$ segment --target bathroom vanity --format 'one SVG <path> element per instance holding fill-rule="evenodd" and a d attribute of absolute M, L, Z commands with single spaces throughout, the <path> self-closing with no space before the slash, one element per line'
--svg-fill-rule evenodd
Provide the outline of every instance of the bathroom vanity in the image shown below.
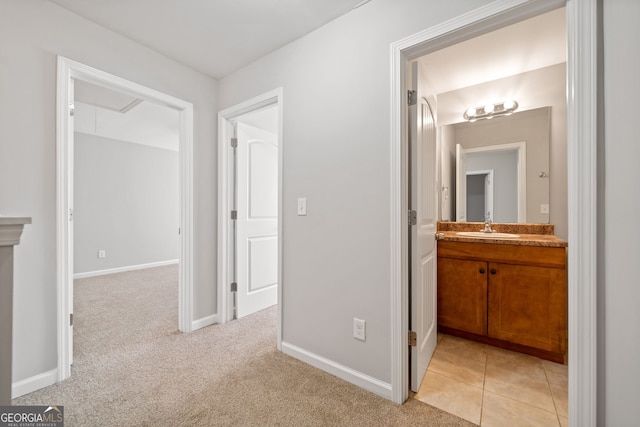
<path fill-rule="evenodd" d="M 561 363 L 565 362 L 567 347 L 567 284 L 566 259 L 567 243 L 553 235 L 553 226 L 545 224 L 494 224 L 494 229 L 499 233 L 474 236 L 464 232 L 482 230 L 482 223 L 439 223 L 438 228 L 437 318 L 439 331 L 524 353 Z"/>

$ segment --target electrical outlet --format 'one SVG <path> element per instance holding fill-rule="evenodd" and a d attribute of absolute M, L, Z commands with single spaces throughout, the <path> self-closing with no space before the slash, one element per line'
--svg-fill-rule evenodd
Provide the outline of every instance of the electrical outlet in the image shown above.
<path fill-rule="evenodd" d="M 353 335 L 354 339 L 359 339 L 357 340 L 365 341 L 366 339 L 366 321 L 361 319 L 355 318 L 353 320 Z"/>
<path fill-rule="evenodd" d="M 104 250 L 99 250 L 98 253 L 98 257 L 99 259 L 103 259 L 106 258 L 106 251 Z"/>

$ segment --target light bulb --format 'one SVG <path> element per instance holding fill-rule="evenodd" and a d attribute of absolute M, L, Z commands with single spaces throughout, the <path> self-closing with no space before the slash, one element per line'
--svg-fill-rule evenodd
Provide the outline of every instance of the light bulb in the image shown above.
<path fill-rule="evenodd" d="M 505 101 L 503 105 L 504 107 L 504 109 L 509 110 L 513 109 L 515 106 L 515 102 L 511 100 L 507 101 Z"/>
<path fill-rule="evenodd" d="M 471 117 L 475 116 L 476 112 L 476 109 L 472 107 L 467 110 L 466 111 L 467 116 Z"/>
<path fill-rule="evenodd" d="M 491 114 L 494 110 L 494 105 L 492 104 L 487 104 L 484 108 L 484 110 L 486 114 Z"/>

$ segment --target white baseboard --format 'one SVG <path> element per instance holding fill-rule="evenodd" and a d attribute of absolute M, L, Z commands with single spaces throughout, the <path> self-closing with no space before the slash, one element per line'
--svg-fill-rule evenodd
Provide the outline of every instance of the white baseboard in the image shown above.
<path fill-rule="evenodd" d="M 192 331 L 217 323 L 219 323 L 219 318 L 218 314 L 214 314 L 214 315 L 207 316 L 200 319 L 199 319 L 192 321 Z"/>
<path fill-rule="evenodd" d="M 12 383 L 12 399 L 16 398 L 49 386 L 55 384 L 58 380 L 58 373 L 57 368 L 49 371 Z"/>
<path fill-rule="evenodd" d="M 150 263 L 128 266 L 109 269 L 99 270 L 89 272 L 79 273 L 74 274 L 72 278 L 77 279 L 99 276 L 122 272 L 144 269 L 168 265 L 176 264 L 180 263 L 178 259 L 170 260 Z"/>
<path fill-rule="evenodd" d="M 392 396 L 392 388 L 390 383 L 387 383 L 323 357 L 286 342 L 282 342 L 282 351 L 286 354 L 353 384 L 387 399 L 391 400 Z"/>

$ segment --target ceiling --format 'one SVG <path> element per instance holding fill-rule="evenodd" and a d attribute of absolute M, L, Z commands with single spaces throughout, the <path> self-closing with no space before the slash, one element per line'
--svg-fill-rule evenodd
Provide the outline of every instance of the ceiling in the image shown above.
<path fill-rule="evenodd" d="M 179 114 L 177 110 L 142 100 L 128 95 L 75 79 L 74 86 L 74 130 L 78 132 L 121 141 L 131 142 L 174 151 L 179 151 Z"/>
<path fill-rule="evenodd" d="M 278 134 L 278 108 L 276 104 L 265 108 L 242 115 L 238 120 L 238 121 L 268 132 L 274 134 Z"/>
<path fill-rule="evenodd" d="M 220 78 L 369 1 L 355 0 L 185 0 L 131 0 L 49 0 L 82 16 L 215 78 Z M 566 62 L 566 32 L 565 9 L 561 8 L 440 50 L 419 59 L 427 68 L 432 91 L 439 94 Z M 175 149 L 169 142 L 158 144 L 151 141 L 159 137 L 143 138 L 145 133 L 137 129 L 155 127 L 158 120 L 153 117 L 156 106 L 143 103 L 139 107 L 140 100 L 77 81 L 75 97 L 77 102 L 123 113 L 131 109 L 135 114 L 126 118 L 104 112 L 95 116 L 98 123 L 107 124 L 115 120 L 121 129 L 128 125 L 136 128 L 132 131 L 127 131 L 125 135 L 135 135 L 135 141 Z M 256 127 L 265 127 L 264 123 L 278 123 L 272 117 L 276 112 L 267 110 L 248 118 Z M 165 121 L 167 112 L 160 112 L 157 117 Z M 133 116 L 140 120 L 140 126 L 134 126 Z M 162 122 L 160 128 L 165 128 L 172 120 Z M 465 107 L 456 105 L 455 112 Z"/>
<path fill-rule="evenodd" d="M 60 6 L 216 79 L 221 78 L 335 19 L 371 0 L 152 0 L 48 0 Z"/>
<path fill-rule="evenodd" d="M 565 8 L 561 8 L 468 40 L 424 56 L 419 61 L 427 68 L 429 75 L 429 83 L 433 91 L 438 94 L 483 83 L 566 62 L 566 27 Z"/>

